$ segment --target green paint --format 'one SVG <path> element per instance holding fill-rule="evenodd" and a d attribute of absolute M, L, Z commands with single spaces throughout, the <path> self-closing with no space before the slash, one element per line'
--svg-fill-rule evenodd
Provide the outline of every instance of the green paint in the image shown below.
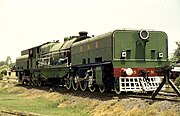
<path fill-rule="evenodd" d="M 65 76 L 65 74 L 66 76 L 69 71 L 69 69 L 67 68 L 57 68 L 55 69 L 45 69 L 41 70 L 40 74 L 44 76 L 41 77 L 55 78 L 61 78 Z"/>
<path fill-rule="evenodd" d="M 103 79 L 102 68 L 100 67 L 96 67 L 96 83 L 99 85 L 103 85 Z"/>
<path fill-rule="evenodd" d="M 72 65 L 82 64 L 82 60 L 85 59 L 86 61 L 87 64 L 88 62 L 88 58 L 90 59 L 90 63 L 95 63 L 95 59 L 101 57 L 102 57 L 102 61 L 106 61 L 110 59 L 112 59 L 112 34 L 111 32 L 102 35 L 91 38 L 90 38 L 77 42 L 74 43 L 71 49 L 71 55 Z"/>
<path fill-rule="evenodd" d="M 149 31 L 149 36 L 148 41 L 146 41 L 142 40 L 139 36 L 139 31 L 135 31 L 117 30 L 119 31 L 114 31 L 114 52 L 114 59 L 119 59 L 121 55 L 121 51 L 125 50 L 125 51 L 129 50 L 131 51 L 131 55 L 130 58 L 133 59 L 151 59 L 151 50 L 154 50 L 156 55 L 155 57 L 157 60 L 158 56 L 158 52 L 162 52 L 164 56 L 162 59 L 165 60 L 167 60 L 168 53 L 167 52 L 167 37 L 166 33 L 158 31 Z"/>
<path fill-rule="evenodd" d="M 114 68 L 120 67 L 127 68 L 131 67 L 132 68 L 139 68 L 137 67 L 146 68 L 150 68 L 158 66 L 162 66 L 162 67 L 168 64 L 168 62 L 166 61 L 130 61 L 120 60 L 116 60 L 118 61 L 113 61 L 113 64 Z"/>

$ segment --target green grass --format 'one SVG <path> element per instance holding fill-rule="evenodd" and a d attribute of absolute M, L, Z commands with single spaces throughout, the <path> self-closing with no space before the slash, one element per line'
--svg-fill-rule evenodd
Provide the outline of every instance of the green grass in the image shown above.
<path fill-rule="evenodd" d="M 61 116 L 84 116 L 89 115 L 83 109 L 83 107 L 79 106 L 76 107 L 60 108 L 57 107 L 59 103 L 57 102 L 59 101 L 53 101 L 46 99 L 42 98 L 38 98 L 32 99 L 26 98 L 13 93 L 9 93 L 5 90 L 1 90 L 0 93 L 0 108 L 2 107 L 4 108 L 16 110 L 21 111 L 32 112 L 40 114 L 48 115 L 52 115 L 52 116 L 56 115 Z"/>

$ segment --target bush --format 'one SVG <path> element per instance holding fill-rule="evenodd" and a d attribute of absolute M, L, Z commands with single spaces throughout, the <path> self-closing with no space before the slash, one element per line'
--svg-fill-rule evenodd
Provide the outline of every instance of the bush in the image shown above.
<path fill-rule="evenodd" d="M 0 76 L 0 80 L 2 80 L 3 75 L 1 73 Z"/>
<path fill-rule="evenodd" d="M 180 88 L 180 76 L 176 78 L 174 83 L 178 88 L 179 90 Z"/>
<path fill-rule="evenodd" d="M 7 69 L 6 71 L 5 69 L 1 71 L 1 75 L 7 75 Z"/>

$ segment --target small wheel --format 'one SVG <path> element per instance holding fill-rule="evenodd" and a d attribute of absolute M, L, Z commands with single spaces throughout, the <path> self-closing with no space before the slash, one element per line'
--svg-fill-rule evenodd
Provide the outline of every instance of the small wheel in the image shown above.
<path fill-rule="evenodd" d="M 119 78 L 115 78 L 114 85 L 114 89 L 116 93 L 116 94 L 120 94 L 121 93 L 119 83 Z"/>
<path fill-rule="evenodd" d="M 65 86 L 67 90 L 70 90 L 71 88 L 71 81 L 69 77 L 67 78 L 66 78 L 65 82 Z"/>
<path fill-rule="evenodd" d="M 94 92 L 96 90 L 96 86 L 95 85 L 91 85 L 93 86 L 89 87 L 90 92 Z"/>
<path fill-rule="evenodd" d="M 85 91 L 86 89 L 88 84 L 87 81 L 80 81 L 80 87 L 81 91 Z"/>
<path fill-rule="evenodd" d="M 99 89 L 100 93 L 104 93 L 106 89 L 104 85 L 100 86 L 99 85 Z"/>
<path fill-rule="evenodd" d="M 78 78 L 80 77 L 77 76 L 71 80 L 72 86 L 75 91 L 78 90 L 79 86 L 79 83 Z"/>

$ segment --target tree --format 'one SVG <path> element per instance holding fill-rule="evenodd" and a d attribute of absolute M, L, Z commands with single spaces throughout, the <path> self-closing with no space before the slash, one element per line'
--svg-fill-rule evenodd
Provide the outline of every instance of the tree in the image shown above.
<path fill-rule="evenodd" d="M 177 48 L 174 53 L 174 58 L 178 60 L 180 60 L 180 42 L 176 42 Z"/>
<path fill-rule="evenodd" d="M 2 66 L 6 64 L 5 61 L 0 61 L 0 66 Z"/>
<path fill-rule="evenodd" d="M 9 65 L 7 66 L 11 65 L 12 61 L 11 62 L 11 57 L 9 56 L 7 56 L 5 63 L 6 61 L 6 65 Z"/>
<path fill-rule="evenodd" d="M 10 69 L 12 67 L 16 64 L 14 63 L 13 63 L 10 56 L 7 56 L 5 61 L 0 61 L 0 66 L 7 65 L 5 66 L 9 66 Z"/>

